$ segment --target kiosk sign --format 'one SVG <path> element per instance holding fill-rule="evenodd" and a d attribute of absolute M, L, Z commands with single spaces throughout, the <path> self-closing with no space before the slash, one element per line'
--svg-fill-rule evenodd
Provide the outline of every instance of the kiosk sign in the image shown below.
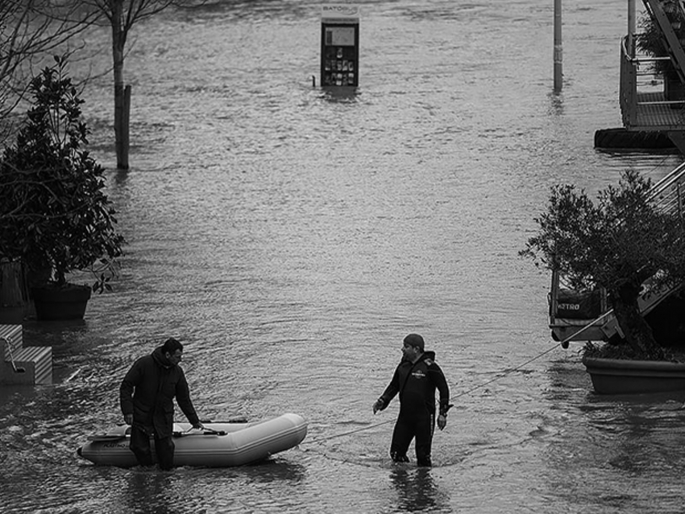
<path fill-rule="evenodd" d="M 355 23 L 359 23 L 359 6 L 348 4 L 336 4 L 334 5 L 323 5 L 321 14 L 322 22 L 325 22 L 330 20 L 334 22 Z"/>
<path fill-rule="evenodd" d="M 321 86 L 349 86 L 356 87 L 358 83 L 359 29 L 359 7 L 351 4 L 335 4 L 322 6 L 321 22 L 322 26 L 321 43 Z"/>

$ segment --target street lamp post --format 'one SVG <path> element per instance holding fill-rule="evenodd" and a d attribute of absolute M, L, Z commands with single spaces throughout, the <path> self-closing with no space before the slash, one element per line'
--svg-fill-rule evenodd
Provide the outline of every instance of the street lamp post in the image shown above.
<path fill-rule="evenodd" d="M 563 79 L 562 64 L 562 27 L 561 4 L 561 0 L 554 0 L 554 52 L 553 56 L 554 60 L 554 92 L 557 93 L 561 92 Z"/>

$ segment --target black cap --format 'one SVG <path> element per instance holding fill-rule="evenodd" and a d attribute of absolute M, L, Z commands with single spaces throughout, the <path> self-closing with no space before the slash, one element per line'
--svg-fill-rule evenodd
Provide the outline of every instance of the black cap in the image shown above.
<path fill-rule="evenodd" d="M 422 351 L 424 351 L 424 341 L 421 335 L 412 333 L 406 336 L 403 341 L 405 345 L 419 348 Z"/>

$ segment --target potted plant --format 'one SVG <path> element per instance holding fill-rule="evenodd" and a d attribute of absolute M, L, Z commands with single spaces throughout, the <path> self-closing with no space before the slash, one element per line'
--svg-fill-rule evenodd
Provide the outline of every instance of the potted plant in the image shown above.
<path fill-rule="evenodd" d="M 640 20 L 640 27 L 642 32 L 636 35 L 636 45 L 639 50 L 652 57 L 659 58 L 669 57 L 663 33 L 658 24 L 647 11 Z M 664 97 L 670 101 L 685 101 L 685 86 L 680 79 L 679 75 L 670 59 L 656 60 L 653 64 L 655 74 L 664 78 Z M 685 15 L 676 0 L 665 0 L 661 5 L 680 43 L 685 42 Z M 671 108 L 683 108 L 682 104 L 674 104 Z"/>
<path fill-rule="evenodd" d="M 680 212 L 671 212 L 660 208 L 653 202 L 650 194 L 651 182 L 643 178 L 635 171 L 628 170 L 624 173 L 618 187 L 610 186 L 599 193 L 596 204 L 583 191 L 579 191 L 572 185 L 558 185 L 553 187 L 547 211 L 535 219 L 540 228 L 537 234 L 529 239 L 521 255 L 531 257 L 539 264 L 562 273 L 574 289 L 585 290 L 602 287 L 607 291 L 607 299 L 614 312 L 623 337 L 611 342 L 621 347 L 621 355 L 629 360 L 652 361 L 668 361 L 673 359 L 675 353 L 662 347 L 656 340 L 652 329 L 641 313 L 638 302 L 645 281 L 648 277 L 652 288 L 678 288 L 685 283 L 685 221 Z M 601 357 L 601 353 L 588 349 L 584 362 Z M 681 310 L 675 313 L 678 322 L 684 318 Z M 608 352 L 614 345 L 605 345 Z"/>
<path fill-rule="evenodd" d="M 10 261 L 20 261 L 30 278 L 31 290 L 39 319 L 81 318 L 92 289 L 100 292 L 111 289 L 109 282 L 116 271 L 116 258 L 121 255 L 122 237 L 116 230 L 115 213 L 105 192 L 104 170 L 83 147 L 87 144 L 88 129 L 82 118 L 81 106 L 83 102 L 66 71 L 66 58 L 55 57 L 55 64 L 42 70 L 30 83 L 31 107 L 14 144 L 5 149 L 0 160 L 0 257 Z M 97 275 L 93 286 L 74 285 L 67 282 L 68 273 L 89 269 Z M 46 310 L 50 305 L 62 312 L 52 313 Z M 81 302 L 83 306 L 72 306 L 71 302 Z"/>

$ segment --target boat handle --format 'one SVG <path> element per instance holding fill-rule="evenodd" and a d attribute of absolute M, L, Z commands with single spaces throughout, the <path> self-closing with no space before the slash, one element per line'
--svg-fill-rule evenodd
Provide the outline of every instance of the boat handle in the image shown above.
<path fill-rule="evenodd" d="M 179 431 L 173 432 L 173 437 L 179 437 L 201 435 L 216 435 L 220 436 L 227 435 L 227 432 L 223 431 L 218 431 L 207 427 L 203 427 L 202 432 L 197 432 L 193 433 L 193 427 L 192 427 L 184 431 Z"/>

